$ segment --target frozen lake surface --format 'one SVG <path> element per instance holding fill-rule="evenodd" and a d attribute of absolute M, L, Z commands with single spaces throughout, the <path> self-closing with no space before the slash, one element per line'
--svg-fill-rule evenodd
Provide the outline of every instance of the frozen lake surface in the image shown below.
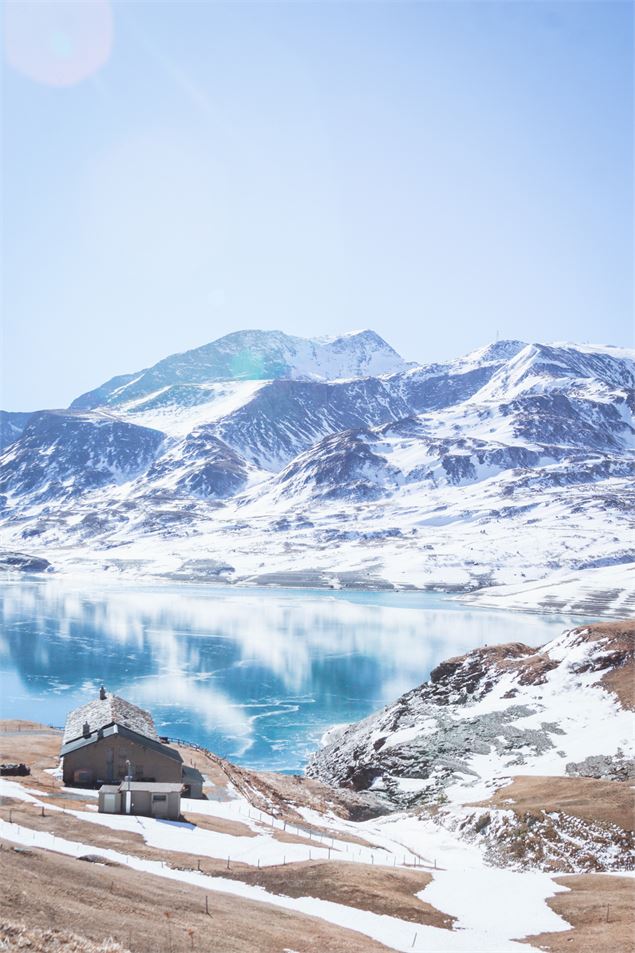
<path fill-rule="evenodd" d="M 152 711 L 159 733 L 199 743 L 238 763 L 258 769 L 300 771 L 328 726 L 360 719 L 425 680 L 438 662 L 481 645 L 517 641 L 539 646 L 580 620 L 471 608 L 440 594 L 231 588 L 168 584 L 148 585 L 114 582 L 96 585 L 92 580 L 45 579 L 0 582 L 0 715 L 62 726 L 68 710 L 96 696 L 100 684 Z"/>

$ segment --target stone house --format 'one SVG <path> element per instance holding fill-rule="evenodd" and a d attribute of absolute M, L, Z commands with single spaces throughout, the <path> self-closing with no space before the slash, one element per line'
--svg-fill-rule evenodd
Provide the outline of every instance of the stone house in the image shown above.
<path fill-rule="evenodd" d="M 202 797 L 202 777 L 199 772 L 184 765 L 180 754 L 159 738 L 152 717 L 148 712 L 120 697 L 106 692 L 102 686 L 98 698 L 71 711 L 67 717 L 60 754 L 63 762 L 63 780 L 65 785 L 99 787 L 104 784 L 118 786 L 124 779 L 149 784 L 171 784 L 185 786 L 185 794 L 192 797 Z"/>

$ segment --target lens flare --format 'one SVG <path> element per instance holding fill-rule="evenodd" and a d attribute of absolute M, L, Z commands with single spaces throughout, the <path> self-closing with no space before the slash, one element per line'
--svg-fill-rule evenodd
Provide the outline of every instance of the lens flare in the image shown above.
<path fill-rule="evenodd" d="M 113 18 L 110 0 L 8 0 L 5 5 L 5 45 L 7 62 L 18 72 L 37 82 L 56 87 L 65 87 L 77 84 L 103 67 L 110 57 L 113 38 Z"/>

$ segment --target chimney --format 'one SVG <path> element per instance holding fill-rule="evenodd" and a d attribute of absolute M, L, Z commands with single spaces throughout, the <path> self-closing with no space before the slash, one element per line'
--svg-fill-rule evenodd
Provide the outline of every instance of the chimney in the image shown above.
<path fill-rule="evenodd" d="M 103 685 L 100 688 L 99 696 L 100 700 L 105 700 L 106 698 L 106 691 Z"/>
<path fill-rule="evenodd" d="M 85 721 L 83 725 L 83 736 L 86 738 L 90 737 L 91 731 L 90 732 L 90 727 L 88 721 Z"/>

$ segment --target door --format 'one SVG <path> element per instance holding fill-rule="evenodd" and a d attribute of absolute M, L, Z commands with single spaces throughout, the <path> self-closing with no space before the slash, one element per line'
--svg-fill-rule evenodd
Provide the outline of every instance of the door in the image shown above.
<path fill-rule="evenodd" d="M 109 793 L 103 795 L 103 809 L 105 813 L 117 813 L 117 802 L 119 795 L 115 793 Z"/>
<path fill-rule="evenodd" d="M 167 795 L 159 794 L 154 794 L 152 797 L 152 815 L 155 817 L 168 817 L 168 802 Z"/>

